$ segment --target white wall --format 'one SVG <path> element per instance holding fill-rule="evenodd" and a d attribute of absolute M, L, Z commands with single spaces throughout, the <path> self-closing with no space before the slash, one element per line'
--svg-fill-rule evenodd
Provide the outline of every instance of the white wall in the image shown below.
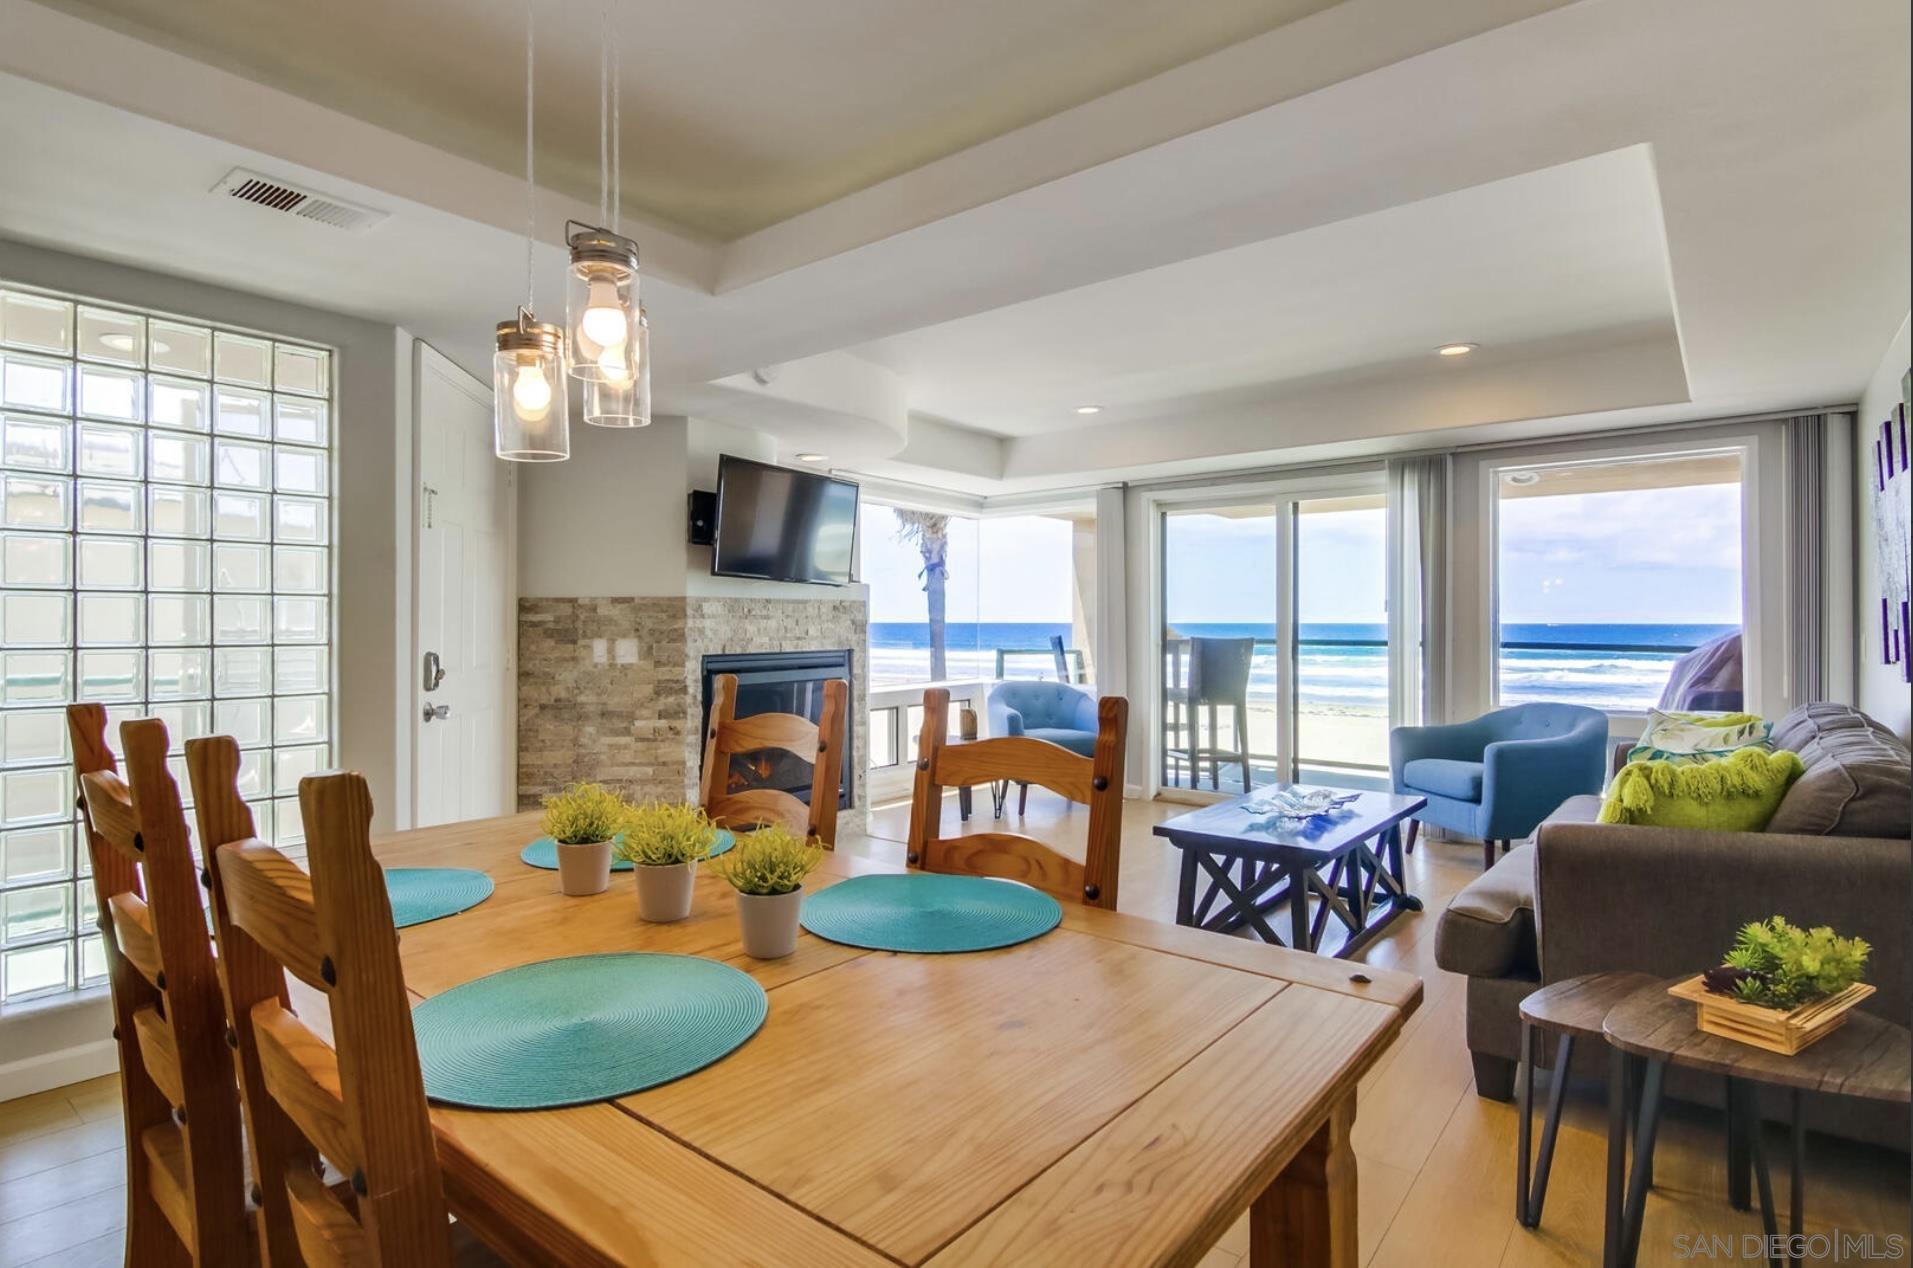
<path fill-rule="evenodd" d="M 1902 320 L 1862 396 L 1855 422 L 1853 469 L 1855 485 L 1855 547 L 1857 562 L 1853 587 L 1857 599 L 1855 669 L 1857 706 L 1896 731 L 1904 739 L 1913 738 L 1913 696 L 1899 666 L 1882 663 L 1879 606 L 1881 595 L 1881 561 L 1876 533 L 1876 500 L 1872 443 L 1878 428 L 1901 399 L 1901 380 L 1913 359 L 1909 336 L 1912 317 Z M 1902 481 L 1902 493 L 1908 492 L 1908 482 Z"/>
<path fill-rule="evenodd" d="M 407 726 L 400 702 L 409 702 L 411 478 L 411 338 L 398 328 L 142 270 L 0 239 L 0 278 L 116 303 L 328 345 L 336 349 L 339 393 L 335 435 L 334 511 L 336 751 L 339 764 L 363 772 L 375 793 L 375 832 L 398 827 L 394 809 L 408 803 Z M 0 1019 L 0 1100 L 114 1069 L 109 1009 L 102 993 L 9 1010 Z"/>
<path fill-rule="evenodd" d="M 571 459 L 561 463 L 523 465 L 519 488 L 519 593 L 521 597 L 649 597 L 683 595 L 687 514 L 686 438 L 689 424 L 685 418 L 660 416 L 646 429 L 607 429 L 573 422 Z"/>
<path fill-rule="evenodd" d="M 864 590 L 710 576 L 710 548 L 689 545 L 687 496 L 693 490 L 714 491 L 721 453 L 776 463 L 781 456 L 775 440 L 761 433 L 696 418 L 660 415 L 648 428 L 603 429 L 573 421 L 571 460 L 562 463 L 526 465 L 520 485 L 519 594 L 524 597 L 761 596 L 767 598 L 841 598 Z"/>

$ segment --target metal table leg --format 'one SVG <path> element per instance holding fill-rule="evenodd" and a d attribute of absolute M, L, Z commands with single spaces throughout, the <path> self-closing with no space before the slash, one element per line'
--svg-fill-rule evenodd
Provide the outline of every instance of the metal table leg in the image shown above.
<path fill-rule="evenodd" d="M 1629 1066 L 1634 1059 L 1617 1047 L 1610 1047 L 1607 1093 L 1608 1097 L 1606 1183 L 1604 1218 L 1603 1268 L 1618 1268 L 1622 1261 L 1623 1231 L 1623 1193 L 1626 1177 Z"/>
<path fill-rule="evenodd" d="M 1745 1130 L 1744 1115 L 1740 1104 L 1741 1094 L 1738 1080 L 1730 1077 L 1725 1080 L 1727 1132 L 1728 1195 L 1731 1208 L 1740 1211 L 1748 1210 L 1751 1204 L 1751 1157 Z"/>
<path fill-rule="evenodd" d="M 1623 1218 L 1625 1233 L 1621 1249 L 1622 1268 L 1632 1268 L 1637 1259 L 1649 1174 L 1649 1164 L 1653 1154 L 1660 1116 L 1662 1088 L 1667 1061 L 1649 1059 L 1641 1083 L 1639 1117 L 1635 1135 L 1636 1155 L 1630 1172 Z"/>
<path fill-rule="evenodd" d="M 1538 1157 L 1530 1174 L 1530 1150 L 1534 1073 L 1541 1047 L 1539 1029 L 1524 1022 L 1523 1031 L 1523 1067 L 1520 1088 L 1520 1117 L 1518 1134 L 1517 1219 L 1523 1226 L 1533 1228 L 1540 1224 L 1562 1108 L 1574 1042 L 1572 1034 L 1564 1034 L 1559 1038 L 1550 1083 L 1548 1103 Z"/>
<path fill-rule="evenodd" d="M 1805 1131 L 1801 1090 L 1795 1087 L 1791 1092 L 1790 1104 L 1791 1120 L 1790 1197 L 1790 1233 L 1797 1236 L 1803 1232 L 1804 1195 Z"/>
<path fill-rule="evenodd" d="M 1763 1231 L 1771 1248 L 1778 1231 L 1770 1174 L 1763 1136 L 1757 1085 L 1746 1081 L 1738 1081 L 1740 1085 L 1739 1103 L 1742 1114 L 1742 1133 L 1748 1143 L 1761 1211 Z M 1769 1254 L 1769 1265 L 1778 1265 L 1781 1261 L 1777 1256 Z"/>

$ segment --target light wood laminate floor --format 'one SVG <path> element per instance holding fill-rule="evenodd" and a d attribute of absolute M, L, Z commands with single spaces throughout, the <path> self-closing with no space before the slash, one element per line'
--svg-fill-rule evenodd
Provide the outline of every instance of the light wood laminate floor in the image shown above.
<path fill-rule="evenodd" d="M 1542 1229 L 1522 1230 L 1512 1218 L 1516 1111 L 1475 1096 L 1464 1037 L 1464 983 L 1433 964 L 1433 925 L 1451 897 L 1479 871 L 1479 845 L 1424 841 L 1409 860 L 1411 887 L 1426 900 L 1426 913 L 1401 919 L 1358 958 L 1425 978 L 1425 1003 L 1361 1088 L 1356 1129 L 1362 1261 L 1377 1268 L 1477 1268 L 1591 1264 L 1599 1261 L 1604 1173 L 1604 1107 L 1598 1086 L 1575 1087 L 1564 1119 Z M 82 1268 L 120 1263 L 124 1209 L 124 1170 L 116 1079 L 108 1077 L 0 1104 L 0 1268 L 30 1264 Z M 1758 1233 L 1758 1217 L 1727 1206 L 1721 1128 L 1713 1113 L 1673 1107 L 1663 1125 L 1639 1260 L 1645 1266 L 1697 1262 L 1678 1254 L 1681 1237 Z M 1901 1235 L 1901 1263 L 1913 1261 L 1907 1155 L 1815 1137 L 1809 1143 L 1807 1218 L 1810 1230 Z M 1175 853 L 1149 829 L 1184 806 L 1133 801 L 1125 806 L 1120 908 L 1167 922 L 1174 912 Z M 1027 820 L 1017 824 L 1013 803 L 1007 825 L 1080 852 L 1087 812 L 1033 788 Z M 896 804 L 872 812 L 868 837 L 846 836 L 840 847 L 901 862 L 908 807 Z M 1245 1261 L 1249 1235 L 1244 1222 L 1231 1229 L 1203 1261 L 1204 1268 L 1229 1268 Z M 971 830 L 991 828 L 988 794 L 979 789 Z M 1782 1211 L 1786 1203 L 1784 1168 L 1774 1176 Z M 945 809 L 948 831 L 958 822 L 953 798 Z M 1786 1142 L 1775 1132 L 1769 1146 L 1781 1158 Z"/>

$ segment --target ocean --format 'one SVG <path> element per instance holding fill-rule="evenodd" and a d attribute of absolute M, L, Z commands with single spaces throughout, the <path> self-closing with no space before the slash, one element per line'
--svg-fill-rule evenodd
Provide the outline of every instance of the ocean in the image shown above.
<path fill-rule="evenodd" d="M 1656 704 L 1675 658 L 1683 651 L 1736 628 L 1722 625 L 1604 624 L 1511 624 L 1502 626 L 1502 702 L 1559 701 L 1613 709 L 1641 710 Z M 1298 679 L 1299 703 L 1304 711 L 1357 715 L 1387 715 L 1386 630 L 1379 624 L 1302 624 Z M 1067 623 L 953 623 L 946 628 L 950 678 L 993 678 L 996 648 L 1046 649 L 1053 634 L 1071 638 Z M 880 687 L 926 681 L 929 667 L 929 630 L 924 622 L 877 622 L 870 625 L 871 686 Z M 1256 649 L 1250 684 L 1250 700 L 1274 702 L 1278 664 L 1273 625 L 1186 623 L 1176 627 L 1184 636 L 1247 637 L 1270 640 Z M 1005 670 L 1008 677 L 1052 677 L 1054 670 L 1045 656 L 1012 657 Z M 1507 645 L 1550 644 L 1544 648 Z"/>

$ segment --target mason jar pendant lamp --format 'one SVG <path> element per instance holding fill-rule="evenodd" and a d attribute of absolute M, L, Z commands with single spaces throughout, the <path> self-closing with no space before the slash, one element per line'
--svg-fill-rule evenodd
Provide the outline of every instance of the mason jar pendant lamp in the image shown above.
<path fill-rule="evenodd" d="M 620 377 L 588 380 L 583 383 L 584 418 L 587 423 L 603 427 L 630 428 L 647 426 L 650 422 L 649 337 L 648 319 L 641 308 L 634 336 L 631 342 L 632 353 L 638 367 L 636 375 L 627 374 Z"/>
<path fill-rule="evenodd" d="M 497 324 L 495 335 L 494 376 L 495 454 L 501 459 L 526 462 L 559 461 L 569 458 L 569 403 L 565 367 L 564 333 L 560 327 L 536 320 L 534 239 L 536 200 L 534 161 L 534 12 L 528 0 L 526 51 L 526 299 L 514 320 Z"/>
<path fill-rule="evenodd" d="M 642 371 L 639 335 L 639 250 L 636 242 L 618 232 L 621 210 L 620 168 L 619 59 L 617 42 L 606 6 L 600 10 L 600 226 L 566 223 L 570 261 L 566 285 L 568 372 L 585 383 L 585 421 L 604 426 L 635 426 L 632 402 L 636 380 Z M 604 385 L 598 392 L 588 390 L 593 383 Z"/>
<path fill-rule="evenodd" d="M 561 461 L 569 457 L 568 390 L 564 372 L 563 332 L 558 325 L 536 321 L 529 309 L 520 309 L 517 320 L 497 325 L 494 361 L 495 423 L 495 453 L 502 459 L 530 462 Z"/>

